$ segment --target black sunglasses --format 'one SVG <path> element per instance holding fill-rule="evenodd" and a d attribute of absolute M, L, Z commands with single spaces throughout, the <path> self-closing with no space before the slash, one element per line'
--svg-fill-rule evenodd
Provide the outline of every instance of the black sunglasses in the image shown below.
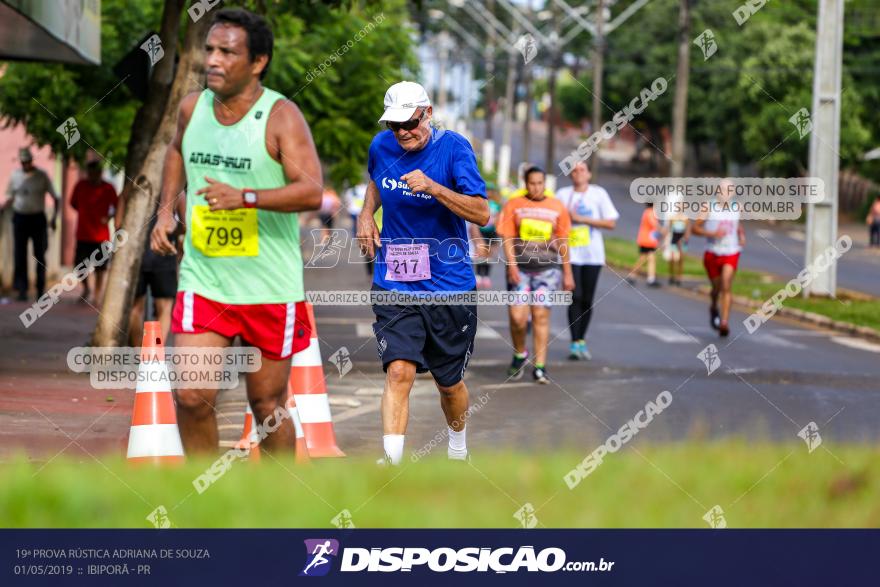
<path fill-rule="evenodd" d="M 387 128 L 393 132 L 396 132 L 402 129 L 408 131 L 415 129 L 420 124 L 424 117 L 426 111 L 423 109 L 419 117 L 402 122 L 386 122 Z"/>

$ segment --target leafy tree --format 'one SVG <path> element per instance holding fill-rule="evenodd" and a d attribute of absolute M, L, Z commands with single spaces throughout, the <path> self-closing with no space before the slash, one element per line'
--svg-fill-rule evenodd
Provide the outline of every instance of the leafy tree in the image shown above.
<path fill-rule="evenodd" d="M 6 64 L 5 72 L 0 80 L 0 113 L 8 124 L 24 124 L 39 146 L 48 145 L 56 152 L 80 161 L 84 159 L 89 146 L 119 166 L 124 159 L 129 130 L 138 105 L 126 87 L 112 71 L 113 65 L 151 28 L 157 29 L 161 6 L 156 3 L 130 3 L 123 0 L 103 0 L 102 5 L 101 46 L 101 62 L 100 66 L 49 63 L 11 62 Z M 68 151 L 64 137 L 55 130 L 69 116 L 75 117 L 82 139 Z"/>
<path fill-rule="evenodd" d="M 376 130 L 387 80 L 396 82 L 417 69 L 410 37 L 411 30 L 406 25 L 407 9 L 403 0 L 380 2 L 305 2 L 290 0 L 283 2 L 245 2 L 244 6 L 264 14 L 273 26 L 276 42 L 275 53 L 266 84 L 295 100 L 302 108 L 331 181 L 337 183 L 358 181 L 363 173 L 368 145 Z M 0 115 L 9 123 L 23 123 L 39 145 L 48 145 L 56 152 L 82 161 L 90 145 L 119 168 L 124 164 L 131 134 L 145 131 L 131 127 L 140 104 L 111 69 L 148 30 L 158 30 L 163 2 L 129 2 L 122 0 L 102 1 L 102 60 L 100 66 L 15 62 L 6 64 L 0 95 Z M 69 150 L 56 129 L 70 115 L 75 117 L 82 139 Z M 308 83 L 306 76 L 326 60 L 331 66 Z M 145 138 L 148 143 L 156 129 L 152 127 Z M 361 30 L 362 38 L 352 41 Z M 182 20 L 190 21 L 184 10 Z"/>
<path fill-rule="evenodd" d="M 310 124 L 318 152 L 329 173 L 329 180 L 336 185 L 359 182 L 364 173 L 369 142 L 380 129 L 377 121 L 381 114 L 384 94 L 390 84 L 415 76 L 418 65 L 412 50 L 411 30 L 406 21 L 407 13 L 403 0 L 382 2 L 382 8 L 340 7 L 324 11 L 319 26 L 287 13 L 280 12 L 269 15 L 276 30 L 276 49 L 266 83 L 297 102 Z"/>
<path fill-rule="evenodd" d="M 692 55 L 688 115 L 688 140 L 695 146 L 713 144 L 721 154 L 723 166 L 730 162 L 754 163 L 765 173 L 801 174 L 807 165 L 808 137 L 801 138 L 788 119 L 802 108 L 812 108 L 812 84 L 815 55 L 816 2 L 803 0 L 766 4 L 741 26 L 734 21 L 729 4 L 704 0 L 693 1 L 694 34 L 711 29 L 719 50 L 706 61 L 697 50 Z M 653 0 L 607 38 L 604 117 L 609 118 L 653 79 L 661 75 L 669 79 L 675 68 L 675 44 L 676 0 Z M 870 0 L 855 0 L 847 5 L 845 39 L 840 151 L 843 166 L 872 170 L 872 165 L 860 162 L 861 153 L 880 142 L 880 112 L 864 107 L 880 99 L 880 87 L 876 82 L 877 63 L 880 55 L 880 22 Z M 671 124 L 671 90 L 636 117 L 634 123 L 654 132 Z M 576 98 L 580 85 L 563 85 L 559 92 L 565 115 L 571 120 L 580 120 L 589 106 L 577 104 Z M 590 88 L 586 75 L 577 80 Z M 617 2 L 615 11 L 626 7 Z"/>

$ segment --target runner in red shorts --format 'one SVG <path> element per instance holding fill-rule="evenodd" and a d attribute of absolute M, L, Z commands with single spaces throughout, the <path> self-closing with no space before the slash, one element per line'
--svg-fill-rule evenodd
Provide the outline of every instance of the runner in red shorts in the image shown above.
<path fill-rule="evenodd" d="M 293 453 L 295 442 L 294 426 L 286 416 L 267 424 L 284 405 L 291 355 L 309 344 L 310 332 L 305 305 L 297 212 L 319 208 L 322 190 L 321 169 L 307 123 L 294 103 L 260 84 L 272 57 L 272 32 L 263 18 L 246 11 L 231 9 L 219 11 L 206 39 L 205 65 L 208 89 L 188 96 L 181 101 L 176 135 L 166 154 L 158 221 L 151 235 L 151 248 L 162 255 L 176 254 L 176 248 L 167 236 L 178 228 L 172 215 L 177 195 L 186 184 L 186 238 L 172 325 L 176 347 L 230 347 L 236 337 L 262 351 L 259 371 L 247 374 L 247 395 L 257 424 L 274 430 L 260 442 L 266 450 Z M 217 389 L 179 389 L 176 394 L 179 427 L 186 452 L 217 450 L 219 440 L 214 409 Z"/>
<path fill-rule="evenodd" d="M 732 300 L 732 282 L 737 269 L 740 252 L 745 243 L 745 233 L 741 223 L 738 203 L 733 200 L 733 185 L 728 181 L 722 181 L 719 199 L 713 200 L 711 209 L 706 217 L 696 220 L 693 229 L 694 235 L 707 237 L 707 246 L 704 256 L 704 265 L 712 285 L 710 312 L 710 320 L 712 327 L 718 330 L 721 337 L 729 336 L 729 319 Z"/>

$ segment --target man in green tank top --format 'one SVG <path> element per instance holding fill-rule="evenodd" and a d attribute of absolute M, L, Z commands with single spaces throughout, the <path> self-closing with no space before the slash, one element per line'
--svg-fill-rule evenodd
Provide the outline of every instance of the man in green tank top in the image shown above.
<path fill-rule="evenodd" d="M 294 103 L 260 84 L 272 59 L 273 33 L 263 18 L 242 9 L 219 10 L 207 35 L 205 51 L 207 90 L 190 94 L 181 101 L 176 134 L 166 153 L 157 223 L 151 234 L 151 248 L 159 254 L 176 255 L 176 247 L 168 236 L 178 228 L 173 214 L 178 196 L 186 185 L 186 238 L 172 325 L 176 347 L 228 347 L 238 335 L 245 345 L 260 348 L 262 360 L 259 371 L 247 374 L 247 395 L 257 423 L 274 430 L 261 443 L 266 450 L 293 451 L 296 440 L 292 423 L 285 416 L 277 427 L 276 409 L 283 410 L 291 355 L 309 345 L 310 329 L 304 295 L 297 212 L 317 209 L 321 203 L 322 179 L 320 164 L 307 123 Z M 219 440 L 214 409 L 217 389 L 179 389 L 176 396 L 179 428 L 186 452 L 216 451 Z"/>

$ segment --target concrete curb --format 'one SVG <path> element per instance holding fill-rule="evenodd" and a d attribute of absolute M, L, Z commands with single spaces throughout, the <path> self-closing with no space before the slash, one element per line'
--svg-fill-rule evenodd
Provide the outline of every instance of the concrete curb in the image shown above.
<path fill-rule="evenodd" d="M 782 306 L 777 309 L 776 315 L 791 319 L 800 322 L 873 341 L 880 342 L 880 331 L 872 328 L 851 323 L 832 319 L 823 315 L 798 309 Z M 708 295 L 710 291 L 709 285 L 701 284 L 686 284 L 678 286 L 664 284 L 664 289 L 681 291 L 703 295 Z M 744 296 L 734 295 L 732 302 L 741 309 L 753 310 L 758 309 L 763 305 L 764 300 L 758 301 Z M 622 271 L 628 272 L 631 268 L 611 263 L 607 265 Z M 865 298 L 864 293 L 853 297 Z"/>
<path fill-rule="evenodd" d="M 826 316 L 812 312 L 780 306 L 775 314 L 788 318 L 846 334 L 863 338 L 880 343 L 880 332 L 872 328 L 851 323 L 832 319 Z M 737 305 L 751 309 L 759 309 L 765 301 L 758 301 L 742 296 L 735 295 L 732 300 Z M 710 289 L 707 285 L 699 286 L 694 290 L 707 295 Z"/>

